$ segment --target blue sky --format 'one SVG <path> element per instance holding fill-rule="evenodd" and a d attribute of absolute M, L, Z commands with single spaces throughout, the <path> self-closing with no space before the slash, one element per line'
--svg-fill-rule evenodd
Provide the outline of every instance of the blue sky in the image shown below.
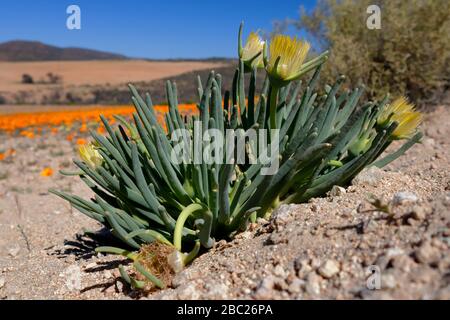
<path fill-rule="evenodd" d="M 126 1 L 100 0 L 0 0 L 0 42 L 12 40 L 35 40 L 54 45 L 66 47 L 71 46 L 90 48 L 124 54 L 133 57 L 158 58 L 202 58 L 215 56 L 232 57 L 236 56 L 236 39 L 239 22 L 245 20 L 245 35 L 251 30 L 260 29 L 271 31 L 273 20 L 281 20 L 285 18 L 297 18 L 300 4 L 310 9 L 316 0 L 241 0 L 180 0 L 146 1 L 130 0 Z M 81 7 L 81 30 L 67 30 L 66 25 L 66 9 L 71 3 Z M 290 29 L 290 33 L 296 32 Z"/>

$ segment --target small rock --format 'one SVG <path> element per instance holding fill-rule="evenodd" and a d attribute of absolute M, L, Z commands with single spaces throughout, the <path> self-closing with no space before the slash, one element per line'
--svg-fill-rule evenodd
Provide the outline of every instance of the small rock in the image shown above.
<path fill-rule="evenodd" d="M 319 258 L 313 257 L 312 257 L 310 261 L 310 266 L 314 269 L 318 269 L 322 264 L 321 260 Z"/>
<path fill-rule="evenodd" d="M 318 270 L 319 274 L 323 276 L 325 278 L 330 278 L 332 277 L 340 271 L 340 269 L 338 263 L 335 261 L 330 259 L 320 266 Z"/>
<path fill-rule="evenodd" d="M 273 232 L 269 237 L 266 242 L 267 245 L 273 245 L 287 243 L 289 242 L 289 240 L 285 233 L 281 232 L 280 233 L 276 232 Z"/>
<path fill-rule="evenodd" d="M 19 253 L 21 249 L 20 246 L 16 246 L 8 250 L 9 255 L 13 257 L 16 257 Z"/>
<path fill-rule="evenodd" d="M 275 280 L 273 276 L 268 276 L 261 281 L 254 295 L 255 299 L 261 299 L 265 300 L 267 299 L 271 299 L 273 295 L 272 291 L 273 291 L 275 284 Z"/>
<path fill-rule="evenodd" d="M 329 196 L 336 197 L 342 196 L 342 195 L 346 194 L 346 192 L 345 188 L 336 185 L 334 186 L 333 186 L 329 193 Z"/>
<path fill-rule="evenodd" d="M 260 217 L 258 217 L 256 221 L 258 223 L 256 224 L 264 225 L 268 223 L 269 222 L 265 219 Z"/>
<path fill-rule="evenodd" d="M 400 248 L 396 247 L 392 247 L 394 248 L 389 248 L 386 252 L 386 256 L 390 257 L 390 258 L 404 254 L 404 250 Z"/>
<path fill-rule="evenodd" d="M 379 225 L 374 219 L 370 219 L 365 223 L 363 223 L 363 228 L 362 228 L 363 233 L 367 234 L 368 233 L 374 232 L 378 229 Z"/>
<path fill-rule="evenodd" d="M 4 287 L 5 283 L 5 279 L 2 277 L 0 277 L 0 289 Z"/>
<path fill-rule="evenodd" d="M 388 274 L 383 274 L 381 280 L 382 288 L 385 289 L 392 289 L 396 287 L 397 286 L 397 282 L 394 275 L 390 273 L 386 273 Z"/>
<path fill-rule="evenodd" d="M 395 193 L 393 199 L 393 203 L 396 205 L 402 204 L 405 202 L 410 202 L 414 203 L 418 201 L 418 199 L 417 195 L 411 192 L 405 191 Z"/>
<path fill-rule="evenodd" d="M 379 167 L 372 166 L 363 170 L 352 180 L 352 184 L 357 185 L 368 185 L 375 186 L 383 177 L 385 173 L 382 169 L 377 168 Z"/>
<path fill-rule="evenodd" d="M 122 292 L 123 292 L 124 288 L 124 285 L 122 281 L 116 281 L 115 286 L 116 284 L 116 288 L 119 293 Z"/>
<path fill-rule="evenodd" d="M 434 147 L 435 145 L 435 140 L 432 138 L 426 138 L 428 139 L 424 139 L 423 144 L 428 147 Z"/>
<path fill-rule="evenodd" d="M 401 254 L 392 258 L 390 262 L 393 268 L 398 269 L 402 271 L 407 273 L 410 272 L 414 265 L 414 261 L 407 255 L 405 254 Z"/>
<path fill-rule="evenodd" d="M 294 218 L 292 214 L 295 210 L 299 208 L 299 205 L 293 204 L 289 204 L 291 205 L 282 205 L 277 209 L 274 211 L 270 219 L 273 224 L 277 226 L 282 226 L 289 222 L 293 220 Z"/>
<path fill-rule="evenodd" d="M 247 239 L 251 239 L 252 237 L 252 233 L 249 231 L 245 231 L 240 233 L 239 233 L 233 238 L 237 239 L 241 239 L 243 240 Z"/>
<path fill-rule="evenodd" d="M 440 257 L 440 253 L 438 249 L 434 247 L 428 242 L 427 242 L 423 244 L 415 251 L 415 256 L 418 261 L 422 263 L 429 264 L 435 263 L 439 261 Z"/>
<path fill-rule="evenodd" d="M 172 280 L 172 286 L 175 288 L 179 287 L 186 283 L 190 282 L 196 279 L 201 276 L 197 273 L 193 272 L 192 269 L 184 269 L 183 271 L 175 275 L 175 276 Z"/>
<path fill-rule="evenodd" d="M 217 249 L 225 248 L 228 244 L 226 240 L 223 239 L 214 243 L 214 248 Z"/>
<path fill-rule="evenodd" d="M 309 261 L 310 260 L 306 259 L 297 258 L 294 262 L 294 268 L 297 272 L 298 277 L 303 278 L 309 273 L 312 269 L 309 263 Z"/>
<path fill-rule="evenodd" d="M 180 288 L 178 292 L 178 298 L 182 300 L 198 300 L 200 297 L 200 293 L 196 286 L 195 282 L 190 282 L 180 287 Z"/>
<path fill-rule="evenodd" d="M 204 287 L 207 291 L 205 298 L 208 299 L 218 299 L 222 300 L 227 298 L 228 293 L 229 289 L 228 286 L 223 283 L 209 282 L 207 282 Z"/>
<path fill-rule="evenodd" d="M 320 295 L 320 283 L 321 279 L 316 273 L 312 272 L 307 276 L 306 286 L 305 286 L 307 293 L 313 296 Z"/>
<path fill-rule="evenodd" d="M 93 269 L 93 268 L 97 267 L 97 263 L 96 262 L 92 262 L 85 266 L 85 269 Z"/>
<path fill-rule="evenodd" d="M 251 289 L 247 288 L 243 288 L 242 290 L 245 295 L 249 295 L 251 293 Z"/>
<path fill-rule="evenodd" d="M 279 276 L 277 277 L 285 278 L 286 276 L 286 274 L 283 267 L 282 266 L 278 264 L 274 269 L 274 275 Z"/>
<path fill-rule="evenodd" d="M 288 291 L 292 293 L 300 293 L 302 289 L 302 288 L 305 284 L 305 281 L 298 278 L 295 278 L 290 284 L 288 288 Z"/>
<path fill-rule="evenodd" d="M 417 206 L 415 206 L 412 211 L 411 213 L 411 217 L 416 220 L 420 221 L 425 219 L 426 217 L 426 212 L 424 208 Z"/>

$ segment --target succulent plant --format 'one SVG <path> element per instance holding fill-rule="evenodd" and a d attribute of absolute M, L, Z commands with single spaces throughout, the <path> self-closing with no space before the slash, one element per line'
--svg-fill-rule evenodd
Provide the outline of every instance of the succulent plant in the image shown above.
<path fill-rule="evenodd" d="M 73 160 L 80 172 L 71 173 L 79 176 L 93 192 L 94 196 L 88 200 L 56 190 L 51 191 L 69 202 L 81 212 L 105 225 L 127 248 L 99 247 L 97 251 L 122 255 L 134 261 L 135 269 L 157 287 L 164 287 L 160 258 L 148 262 L 148 245 L 152 245 L 156 256 L 162 250 L 167 258 L 165 262 L 175 273 L 197 256 L 201 248 L 210 249 L 216 240 L 230 237 L 244 228 L 258 217 L 269 217 L 273 209 L 282 203 L 299 203 L 324 194 L 335 185 L 345 185 L 364 168 L 370 165 L 383 166 L 397 158 L 421 138 L 421 133 L 415 133 L 420 117 L 407 102 L 403 101 L 388 105 L 388 97 L 379 102 L 358 103 L 364 88 L 359 88 L 341 93 L 339 89 L 346 77 L 340 76 L 332 86 L 327 86 L 322 93 L 315 89 L 322 65 L 327 60 L 327 52 L 304 63 L 309 46 L 295 40 L 279 36 L 270 47 L 270 58 L 264 51 L 268 46 L 253 34 L 243 50 L 241 38 L 242 25 L 239 34 L 239 61 L 231 91 L 223 91 L 221 75 L 211 72 L 205 84 L 198 78 L 198 115 L 182 116 L 178 107 L 176 83 L 168 81 L 166 87 L 169 110 L 165 117 L 165 126 L 159 123 L 149 93 L 143 98 L 131 84 L 132 101 L 136 109 L 132 123 L 117 115 L 119 125 L 114 129 L 103 116 L 101 119 L 107 131 L 107 137 L 92 131 L 93 143 L 80 149 L 81 160 Z M 195 147 L 190 141 L 197 136 L 203 136 L 210 128 L 225 136 L 230 128 L 238 132 L 237 139 L 245 138 L 245 133 L 251 129 L 258 133 L 270 129 L 268 137 L 257 135 L 256 140 L 245 142 L 245 162 L 236 164 L 237 152 L 213 153 L 220 161 L 212 162 L 173 161 L 173 152 L 181 142 L 193 152 Z M 262 174 L 269 164 L 250 160 L 255 158 L 260 148 L 274 148 L 270 158 L 279 162 L 279 168 L 272 174 Z M 263 54 L 267 75 L 261 90 L 257 95 L 256 75 L 261 64 L 257 58 Z M 395 152 L 377 160 L 394 139 L 407 138 L 407 142 Z M 129 275 L 120 267 L 121 276 L 134 287 L 143 287 L 145 283 Z M 315 70 L 306 85 L 298 77 Z M 218 144 L 226 151 L 229 146 L 229 140 L 225 139 Z M 156 260 L 160 263 L 158 268 L 153 265 Z M 247 92 L 243 89 L 248 80 Z"/>

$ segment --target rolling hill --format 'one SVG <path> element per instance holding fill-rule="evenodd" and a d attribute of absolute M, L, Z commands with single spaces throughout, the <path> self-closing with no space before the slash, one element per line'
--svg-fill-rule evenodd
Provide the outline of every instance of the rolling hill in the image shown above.
<path fill-rule="evenodd" d="M 127 57 L 122 55 L 99 51 L 89 49 L 77 48 L 73 47 L 63 48 L 50 45 L 35 41 L 24 41 L 19 40 L 15 41 L 0 43 L 0 61 L 51 61 L 84 60 L 120 60 L 127 59 Z"/>

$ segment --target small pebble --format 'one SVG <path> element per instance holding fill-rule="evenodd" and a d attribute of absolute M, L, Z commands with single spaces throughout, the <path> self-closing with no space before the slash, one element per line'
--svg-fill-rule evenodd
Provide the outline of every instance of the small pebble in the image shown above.
<path fill-rule="evenodd" d="M 275 281 L 273 276 L 268 276 L 261 281 L 254 295 L 256 299 L 271 299 L 272 297 L 272 289 L 273 291 L 275 285 Z"/>
<path fill-rule="evenodd" d="M 84 267 L 87 269 L 91 269 L 96 267 L 97 265 L 97 263 L 95 262 L 91 262 L 93 263 L 90 263 Z"/>
<path fill-rule="evenodd" d="M 124 285 L 123 285 L 122 281 L 116 281 L 116 287 L 118 292 L 123 292 Z"/>
<path fill-rule="evenodd" d="M 378 183 L 383 177 L 385 173 L 383 170 L 378 168 L 379 167 L 372 166 L 368 168 L 367 168 L 362 171 L 352 180 L 352 184 L 357 185 L 367 185 L 376 186 Z"/>
<path fill-rule="evenodd" d="M 439 261 L 440 257 L 440 253 L 438 249 L 434 247 L 428 242 L 427 242 L 423 244 L 415 251 L 415 256 L 418 261 L 422 263 L 429 264 L 435 263 Z"/>
<path fill-rule="evenodd" d="M 314 296 L 320 294 L 320 278 L 316 273 L 312 272 L 308 275 L 307 279 L 306 286 L 305 285 L 306 290 L 309 294 Z"/>
<path fill-rule="evenodd" d="M 391 289 L 395 288 L 397 286 L 397 282 L 394 275 L 389 273 L 387 274 L 382 275 L 382 288 Z"/>
<path fill-rule="evenodd" d="M 291 283 L 288 288 L 288 290 L 292 293 L 300 293 L 302 288 L 305 284 L 305 281 L 297 278 L 295 278 Z"/>
<path fill-rule="evenodd" d="M 424 208 L 417 206 L 416 205 L 413 209 L 413 211 L 411 213 L 411 217 L 416 220 L 420 221 L 425 219 L 426 217 L 426 213 Z"/>
<path fill-rule="evenodd" d="M 340 271 L 340 269 L 338 264 L 336 261 L 329 259 L 318 269 L 319 274 L 325 278 L 330 278 L 332 277 Z"/>
<path fill-rule="evenodd" d="M 286 274 L 283 267 L 279 264 L 275 267 L 274 272 L 274 273 L 276 276 L 284 278 L 286 275 Z"/>
<path fill-rule="evenodd" d="M 333 186 L 329 193 L 330 196 L 337 197 L 341 196 L 345 194 L 346 194 L 346 192 L 345 188 L 336 185 L 334 186 Z"/>
<path fill-rule="evenodd" d="M 8 250 L 9 255 L 13 257 L 16 257 L 19 253 L 21 248 L 18 246 L 16 246 Z"/>
<path fill-rule="evenodd" d="M 418 199 L 417 195 L 411 192 L 405 191 L 401 191 L 403 192 L 397 192 L 395 195 L 394 193 L 393 202 L 396 205 L 402 204 L 406 202 L 410 202 L 414 203 L 418 201 Z"/>

